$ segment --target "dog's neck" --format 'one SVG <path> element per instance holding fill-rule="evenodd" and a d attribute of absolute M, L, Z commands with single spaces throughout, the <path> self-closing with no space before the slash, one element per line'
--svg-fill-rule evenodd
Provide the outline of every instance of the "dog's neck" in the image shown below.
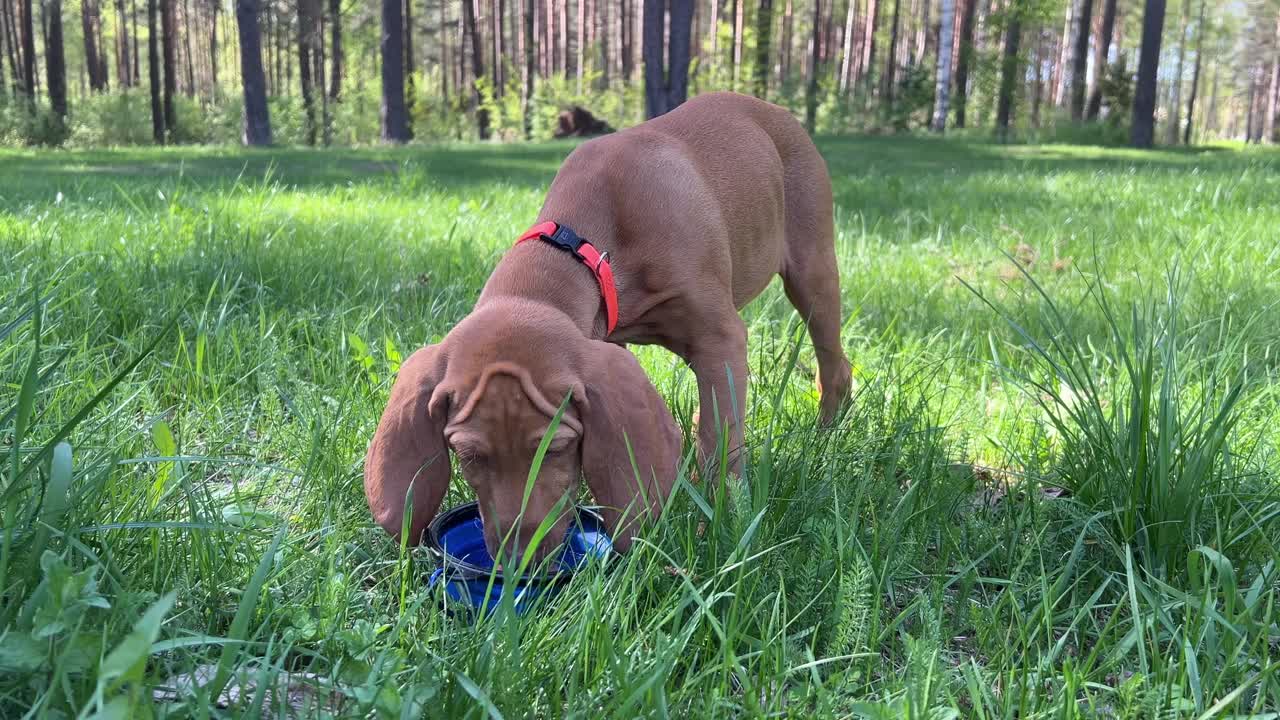
<path fill-rule="evenodd" d="M 534 301 L 560 310 L 590 339 L 603 339 L 607 334 L 607 323 L 600 288 L 591 270 L 570 254 L 541 241 L 528 241 L 511 248 L 499 262 L 482 291 L 478 304 L 497 299 L 520 299 Z"/>

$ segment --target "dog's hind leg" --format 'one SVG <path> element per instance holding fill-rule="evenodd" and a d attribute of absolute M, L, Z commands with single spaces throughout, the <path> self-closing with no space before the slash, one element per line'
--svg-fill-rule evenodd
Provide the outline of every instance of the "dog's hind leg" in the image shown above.
<path fill-rule="evenodd" d="M 838 269 L 835 253 L 832 192 L 825 164 L 815 148 L 810 146 L 788 162 L 786 170 L 786 249 L 781 273 L 787 297 L 806 322 L 819 366 L 817 380 L 820 396 L 820 418 L 825 425 L 834 420 L 841 406 L 849 398 L 851 370 L 841 343 L 841 300 Z"/>

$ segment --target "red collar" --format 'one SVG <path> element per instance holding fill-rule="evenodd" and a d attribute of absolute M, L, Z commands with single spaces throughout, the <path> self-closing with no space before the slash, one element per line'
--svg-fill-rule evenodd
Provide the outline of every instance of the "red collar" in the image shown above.
<path fill-rule="evenodd" d="M 566 226 L 549 221 L 534 225 L 517 239 L 516 244 L 536 238 L 556 247 L 569 252 L 591 269 L 599 284 L 606 310 L 607 326 L 607 334 L 611 334 L 617 325 L 618 317 L 617 293 L 607 252 L 601 253 L 597 249 Z"/>

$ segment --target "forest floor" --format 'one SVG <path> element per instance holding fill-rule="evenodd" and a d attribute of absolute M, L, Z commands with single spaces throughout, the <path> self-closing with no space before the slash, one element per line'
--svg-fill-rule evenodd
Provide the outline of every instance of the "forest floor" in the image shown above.
<path fill-rule="evenodd" d="M 209 716 L 214 697 L 230 711 L 388 717 L 1214 717 L 1280 710 L 1280 310 L 1280 152 L 1231 149 L 1141 152 L 1073 146 L 1000 146 L 933 139 L 831 138 L 819 141 L 834 180 L 846 347 L 856 374 L 855 400 L 835 429 L 816 429 L 812 352 L 777 282 L 747 309 L 753 387 L 746 403 L 750 452 L 745 484 L 709 499 L 697 474 L 680 484 L 664 521 L 624 560 L 580 574 L 553 600 L 525 618 L 501 612 L 478 625 L 442 614 L 423 581 L 430 559 L 401 549 L 372 524 L 361 490 L 363 457 L 399 361 L 466 315 L 497 258 L 536 215 L 545 188 L 572 144 L 266 152 L 196 149 L 0 153 L 0 717 L 138 717 L 144 704 L 169 717 Z M 695 397 L 691 374 L 663 349 L 635 350 L 686 431 Z M 459 479 L 445 504 L 470 499 Z"/>

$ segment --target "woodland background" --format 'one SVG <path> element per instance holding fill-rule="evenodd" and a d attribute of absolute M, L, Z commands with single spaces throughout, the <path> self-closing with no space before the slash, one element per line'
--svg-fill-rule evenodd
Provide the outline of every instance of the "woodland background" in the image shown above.
<path fill-rule="evenodd" d="M 99 146 L 157 143 L 335 144 L 550 137 L 560 111 L 579 104 L 618 128 L 661 113 L 694 93 L 724 89 L 748 92 L 790 107 L 816 133 L 952 130 L 1026 140 L 1170 145 L 1218 139 L 1280 142 L 1280 2 L 1265 0 L 1094 0 L 386 0 L 380 3 L 346 0 L 0 0 L 0 144 Z"/>

